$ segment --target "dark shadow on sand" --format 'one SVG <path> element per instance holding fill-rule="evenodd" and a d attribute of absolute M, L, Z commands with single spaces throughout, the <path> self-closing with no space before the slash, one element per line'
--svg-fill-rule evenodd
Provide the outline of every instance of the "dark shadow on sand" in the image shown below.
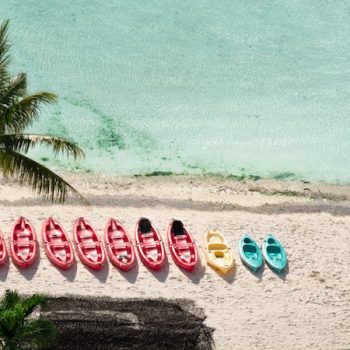
<path fill-rule="evenodd" d="M 204 276 L 205 272 L 205 266 L 202 265 L 200 260 L 199 260 L 197 265 L 193 271 L 189 272 L 180 267 L 175 264 L 178 269 L 189 279 L 193 282 L 193 283 L 198 284 Z"/>
<path fill-rule="evenodd" d="M 164 266 L 159 270 L 154 270 L 150 268 L 146 265 L 144 263 L 144 265 L 147 269 L 158 281 L 163 282 L 166 280 L 169 274 L 169 263 L 167 257 Z"/>
<path fill-rule="evenodd" d="M 102 270 L 94 270 L 84 264 L 83 265 L 93 276 L 101 282 L 105 283 L 108 277 L 109 271 L 109 263 L 107 260 L 106 262 L 102 268 L 100 269 Z"/>
<path fill-rule="evenodd" d="M 209 265 L 207 266 L 210 268 L 215 272 L 225 281 L 230 284 L 232 284 L 234 281 L 236 277 L 236 263 L 233 268 L 227 273 L 225 274 L 221 273 L 221 271 Z"/>
<path fill-rule="evenodd" d="M 22 268 L 14 264 L 19 273 L 28 280 L 32 280 L 38 269 L 39 263 L 40 263 L 40 259 L 37 259 L 34 263 L 27 268 Z"/>
<path fill-rule="evenodd" d="M 260 280 L 262 280 L 262 277 L 265 270 L 265 263 L 263 262 L 262 266 L 256 271 L 254 271 L 248 267 L 247 268 L 246 264 L 242 263 L 242 264 L 245 268 L 247 270 L 253 275 L 259 279 Z"/>
<path fill-rule="evenodd" d="M 4 264 L 0 267 L 0 280 L 2 281 L 6 281 L 8 275 L 10 263 L 9 258 L 8 258 Z"/>
<path fill-rule="evenodd" d="M 287 260 L 287 264 L 285 268 L 281 273 L 276 273 L 275 271 L 275 273 L 281 280 L 285 281 L 287 278 L 287 276 L 289 272 L 289 263 Z"/>
<path fill-rule="evenodd" d="M 117 271 L 118 269 L 119 274 L 129 282 L 134 284 L 136 281 L 138 275 L 139 269 L 139 263 L 137 259 L 135 259 L 135 266 L 130 270 L 126 272 L 112 265 Z"/>
<path fill-rule="evenodd" d="M 26 268 L 22 268 L 14 264 L 17 269 L 21 275 L 25 277 L 28 280 L 32 280 L 38 269 L 38 267 L 40 263 L 40 249 L 38 245 L 37 255 L 36 259 L 30 266 Z"/>
<path fill-rule="evenodd" d="M 69 268 L 71 269 L 65 270 L 60 268 L 53 264 L 52 264 L 68 281 L 73 282 L 75 279 L 77 272 L 77 262 L 76 262 Z"/>

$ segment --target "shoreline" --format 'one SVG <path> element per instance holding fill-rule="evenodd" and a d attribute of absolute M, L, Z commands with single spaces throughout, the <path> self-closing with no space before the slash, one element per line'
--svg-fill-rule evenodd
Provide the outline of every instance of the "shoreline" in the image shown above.
<path fill-rule="evenodd" d="M 151 174 L 126 176 L 72 172 L 59 172 L 64 178 L 75 183 L 83 182 L 94 183 L 97 181 L 103 181 L 104 185 L 112 184 L 113 186 L 119 183 L 122 185 L 134 183 L 174 183 L 193 184 L 196 186 L 203 184 L 214 185 L 219 184 L 224 186 L 228 186 L 232 189 L 241 190 L 245 188 L 250 191 L 273 196 L 278 195 L 292 197 L 304 197 L 313 199 L 350 200 L 350 184 L 333 184 L 318 182 L 312 182 L 300 180 L 268 179 L 252 179 L 248 178 L 240 179 L 233 177 L 215 174 L 201 175 L 186 175 L 178 174 L 164 175 L 160 174 L 156 175 Z"/>

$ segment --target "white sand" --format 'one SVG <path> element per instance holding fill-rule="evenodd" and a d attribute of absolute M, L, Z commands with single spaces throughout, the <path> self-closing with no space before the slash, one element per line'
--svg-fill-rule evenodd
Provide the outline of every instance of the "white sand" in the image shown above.
<path fill-rule="evenodd" d="M 128 273 L 122 273 L 110 264 L 99 272 L 92 272 L 79 262 L 68 272 L 59 271 L 48 261 L 41 247 L 40 262 L 27 270 L 20 270 L 11 262 L 6 266 L 0 268 L 0 278 L 2 289 L 13 288 L 26 293 L 38 291 L 50 294 L 61 294 L 106 295 L 114 297 L 191 298 L 207 313 L 207 325 L 215 328 L 214 337 L 217 349 L 350 349 L 350 200 L 350 188 L 346 187 L 265 181 L 249 182 L 236 182 L 220 179 L 198 179 L 185 177 L 167 178 L 118 178 L 69 175 L 69 180 L 88 197 L 93 205 L 90 209 L 71 201 L 66 205 L 54 205 L 34 197 L 29 190 L 13 185 L 0 184 L 0 227 L 7 238 L 15 217 L 23 215 L 32 220 L 41 239 L 41 222 L 47 215 L 55 215 L 70 233 L 73 220 L 78 216 L 86 216 L 97 229 L 101 236 L 108 217 L 113 216 L 122 221 L 133 235 L 136 220 L 141 216 L 148 216 L 166 239 L 165 231 L 170 217 L 180 218 L 191 229 L 200 249 L 201 265 L 195 273 L 185 273 L 176 266 L 168 253 L 168 265 L 159 272 L 150 272 L 139 260 L 137 268 Z M 268 232 L 275 233 L 285 247 L 289 262 L 288 270 L 279 277 L 266 266 L 261 273 L 254 275 L 243 266 L 238 256 L 237 243 L 241 234 L 251 232 L 259 243 Z M 237 267 L 235 273 L 223 278 L 207 266 L 202 251 L 203 233 L 212 228 L 220 229 L 234 249 Z M 289 196 L 283 196 L 275 193 L 285 191 Z"/>

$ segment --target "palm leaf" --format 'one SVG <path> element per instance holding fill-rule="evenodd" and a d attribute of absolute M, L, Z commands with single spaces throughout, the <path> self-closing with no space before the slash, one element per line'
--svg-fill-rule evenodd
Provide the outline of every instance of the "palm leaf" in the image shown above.
<path fill-rule="evenodd" d="M 21 73 L 17 75 L 8 79 L 6 83 L 4 84 L 4 88 L 1 92 L 0 96 L 1 108 L 7 108 L 12 105 L 11 104 L 15 102 L 20 98 L 24 97 L 26 93 L 27 87 L 27 80 L 26 75 L 25 73 Z"/>
<path fill-rule="evenodd" d="M 5 20 L 0 26 L 0 91 L 2 91 L 2 84 L 6 81 L 8 77 L 8 73 L 7 69 L 9 61 L 9 55 L 8 53 L 10 46 L 8 43 L 7 32 L 8 32 L 9 20 Z"/>
<path fill-rule="evenodd" d="M 51 347 L 55 342 L 57 335 L 56 329 L 53 324 L 49 321 L 42 319 L 32 320 L 23 325 L 23 327 L 19 328 L 15 336 L 18 343 L 21 344 L 26 345 L 26 349 L 30 344 L 30 349 L 46 349 Z"/>
<path fill-rule="evenodd" d="M 46 92 L 39 92 L 32 95 L 27 96 L 21 99 L 19 99 L 10 105 L 5 107 L 4 105 L 1 110 L 2 117 L 0 120 L 0 131 L 5 132 L 12 133 L 12 132 L 16 133 L 21 132 L 27 127 L 33 124 L 34 122 L 39 120 L 40 107 L 45 104 L 49 104 L 54 102 L 57 100 L 57 96 L 54 94 Z"/>
<path fill-rule="evenodd" d="M 17 152 L 27 153 L 29 149 L 39 144 L 46 145 L 52 147 L 55 157 L 62 153 L 67 155 L 67 157 L 71 155 L 76 159 L 84 157 L 84 152 L 74 143 L 66 140 L 62 138 L 51 136 L 45 135 L 23 134 L 7 134 L 3 135 L 0 135 L 0 147 L 8 148 Z"/>
<path fill-rule="evenodd" d="M 89 206 L 89 202 L 73 187 L 61 177 L 46 167 L 35 161 L 21 154 L 10 149 L 0 148 L 0 167 L 5 177 L 17 177 L 21 184 L 26 184 L 32 187 L 33 190 L 47 198 L 50 198 L 52 202 L 56 201 L 62 203 L 66 200 L 67 194 L 69 190 L 75 194 L 78 198 Z"/>
<path fill-rule="evenodd" d="M 1 309 L 8 309 L 13 307 L 18 303 L 21 301 L 20 297 L 17 291 L 12 291 L 7 289 L 5 292 L 5 293 L 0 302 L 0 305 Z"/>
<path fill-rule="evenodd" d="M 21 305 L 26 316 L 30 315 L 34 310 L 36 308 L 39 306 L 41 307 L 45 307 L 47 305 L 48 301 L 47 297 L 43 295 L 39 294 L 33 294 L 33 295 L 22 300 Z"/>
<path fill-rule="evenodd" d="M 8 38 L 7 36 L 9 24 L 9 20 L 5 20 L 0 26 L 0 65 L 4 65 L 4 64 L 8 63 L 9 59 L 9 55 L 8 53 L 10 46 L 8 43 Z"/>

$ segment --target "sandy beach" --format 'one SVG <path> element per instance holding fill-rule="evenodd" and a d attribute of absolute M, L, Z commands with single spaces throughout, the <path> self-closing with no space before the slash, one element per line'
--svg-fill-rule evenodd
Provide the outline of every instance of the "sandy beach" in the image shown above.
<path fill-rule="evenodd" d="M 101 236 L 108 217 L 115 217 L 122 221 L 133 237 L 136 220 L 141 216 L 149 217 L 166 241 L 166 228 L 171 217 L 181 219 L 192 232 L 199 247 L 201 263 L 194 273 L 187 273 L 179 269 L 173 262 L 169 254 L 166 266 L 159 272 L 151 272 L 139 260 L 135 269 L 125 274 L 108 263 L 100 272 L 92 272 L 79 261 L 67 272 L 60 271 L 48 261 L 40 243 L 40 260 L 27 270 L 20 270 L 11 262 L 0 269 L 1 291 L 7 288 L 16 289 L 22 293 L 41 292 L 51 295 L 73 294 L 91 296 L 107 296 L 119 298 L 184 298 L 193 300 L 207 314 L 206 325 L 215 328 L 214 338 L 216 349 L 345 349 L 350 347 L 350 261 L 349 246 L 350 208 L 350 187 L 264 180 L 238 182 L 223 178 L 173 177 L 133 177 L 123 178 L 93 175 L 65 174 L 66 178 L 91 201 L 91 207 L 85 207 L 72 198 L 64 205 L 53 204 L 34 196 L 29 189 L 1 181 L 0 218 L 0 228 L 7 239 L 15 218 L 21 215 L 28 217 L 33 223 L 41 240 L 41 221 L 49 215 L 55 216 L 71 234 L 72 221 L 79 216 L 86 216 Z M 240 236 L 249 231 L 260 244 L 267 233 L 273 232 L 284 245 L 289 262 L 288 269 L 278 276 L 266 266 L 256 275 L 243 266 L 239 258 L 237 244 Z M 203 236 L 206 230 L 216 228 L 223 233 L 235 252 L 236 270 L 224 278 L 206 265 L 202 248 Z"/>

